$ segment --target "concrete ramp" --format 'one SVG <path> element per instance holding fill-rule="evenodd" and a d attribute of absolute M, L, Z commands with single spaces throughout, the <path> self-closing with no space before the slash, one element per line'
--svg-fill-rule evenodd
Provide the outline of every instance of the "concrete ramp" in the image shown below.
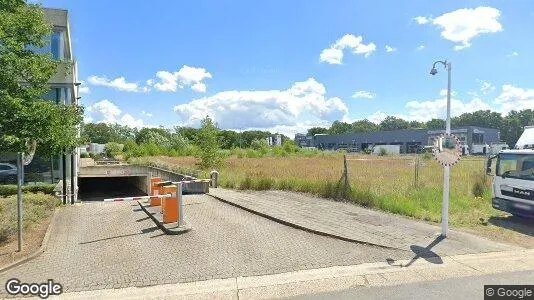
<path fill-rule="evenodd" d="M 209 194 L 223 201 L 284 224 L 301 229 L 347 241 L 354 242 L 410 251 L 426 256 L 434 254 L 446 256 L 460 254 L 489 252 L 521 249 L 518 247 L 495 242 L 484 238 L 461 232 L 451 230 L 448 237 L 442 241 L 439 237 L 440 228 L 435 225 L 383 212 L 368 209 L 348 203 L 335 202 L 330 200 L 297 193 L 278 191 L 238 191 L 240 192 L 218 188 L 210 190 Z"/>

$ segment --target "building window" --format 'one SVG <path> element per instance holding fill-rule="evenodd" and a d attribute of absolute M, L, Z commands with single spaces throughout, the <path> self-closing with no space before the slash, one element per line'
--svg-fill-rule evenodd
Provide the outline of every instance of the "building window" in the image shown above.
<path fill-rule="evenodd" d="M 472 138 L 472 143 L 475 144 L 480 144 L 484 142 L 484 138 L 482 137 L 485 136 L 481 133 L 473 133 Z"/>
<path fill-rule="evenodd" d="M 51 101 L 57 104 L 72 104 L 73 99 L 72 88 L 52 88 L 45 94 L 41 97 L 45 100 Z"/>
<path fill-rule="evenodd" d="M 64 40 L 63 35 L 64 35 L 63 31 L 55 31 L 52 33 L 51 40 L 51 48 L 52 58 L 55 60 L 61 60 L 65 58 L 64 55 Z"/>

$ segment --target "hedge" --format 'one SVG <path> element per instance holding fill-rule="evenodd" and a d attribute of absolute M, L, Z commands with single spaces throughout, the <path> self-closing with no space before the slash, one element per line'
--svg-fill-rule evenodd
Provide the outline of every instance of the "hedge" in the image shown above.
<path fill-rule="evenodd" d="M 52 195 L 56 184 L 40 183 L 36 184 L 23 185 L 22 189 L 23 192 L 35 193 L 42 192 L 40 193 L 48 194 Z M 12 195 L 16 195 L 17 193 L 17 185 L 0 185 L 0 197 L 6 197 Z"/>

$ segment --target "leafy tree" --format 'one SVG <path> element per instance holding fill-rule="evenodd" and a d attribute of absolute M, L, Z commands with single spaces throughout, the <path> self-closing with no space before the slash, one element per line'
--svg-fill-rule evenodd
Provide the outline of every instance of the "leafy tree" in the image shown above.
<path fill-rule="evenodd" d="M 254 131 L 243 131 L 240 135 L 239 140 L 239 144 L 241 148 L 246 148 L 250 147 L 253 140 L 258 140 L 265 139 L 272 135 L 270 132 L 264 131 L 252 130 Z"/>
<path fill-rule="evenodd" d="M 175 133 L 179 133 L 180 135 L 186 139 L 191 142 L 196 142 L 197 135 L 199 131 L 200 130 L 195 128 L 189 127 L 175 127 Z"/>
<path fill-rule="evenodd" d="M 110 142 L 105 145 L 105 152 L 107 157 L 114 157 L 122 153 L 124 146 L 125 145 L 114 142 Z"/>
<path fill-rule="evenodd" d="M 49 90 L 48 81 L 57 70 L 59 62 L 53 60 L 50 54 L 40 54 L 31 50 L 43 47 L 49 42 L 48 37 L 52 34 L 51 25 L 46 22 L 43 11 L 38 5 L 28 4 L 22 0 L 0 0 L 0 129 L 0 149 L 5 151 L 20 152 L 25 152 L 29 143 L 36 142 L 38 147 L 42 147 L 40 153 L 56 154 L 72 148 L 78 144 L 77 127 L 82 121 L 83 115 L 83 109 L 72 105 L 56 104 L 41 98 Z"/>
<path fill-rule="evenodd" d="M 182 136 L 181 134 L 177 133 L 172 133 L 170 139 L 170 145 L 172 149 L 179 151 L 185 151 L 189 145 L 189 143 L 187 139 L 183 137 Z"/>
<path fill-rule="evenodd" d="M 410 128 L 410 123 L 407 121 L 403 119 L 392 116 L 388 116 L 380 123 L 380 127 L 382 131 L 395 130 L 406 129 Z"/>
<path fill-rule="evenodd" d="M 374 132 L 379 130 L 379 126 L 372 122 L 366 119 L 362 120 L 356 121 L 351 124 L 352 129 L 350 130 L 353 132 L 361 133 L 362 132 Z"/>
<path fill-rule="evenodd" d="M 239 147 L 239 133 L 236 132 L 231 130 L 221 130 L 219 133 L 219 137 L 221 144 L 221 148 L 224 149 L 232 149 L 238 147 Z"/>
<path fill-rule="evenodd" d="M 262 140 L 259 139 L 257 140 L 252 141 L 251 146 L 252 149 L 264 152 L 268 152 L 267 151 L 269 147 L 269 146 L 266 140 Z"/>
<path fill-rule="evenodd" d="M 432 119 L 428 121 L 427 121 L 425 125 L 426 128 L 431 129 L 445 129 L 445 120 L 439 119 Z"/>
<path fill-rule="evenodd" d="M 201 168 L 205 169 L 215 167 L 220 165 L 221 161 L 221 157 L 219 153 L 220 145 L 219 138 L 219 130 L 213 120 L 207 115 L 201 122 L 201 127 L 198 132 L 197 143 L 199 150 L 197 157 L 201 160 L 199 164 Z"/>
<path fill-rule="evenodd" d="M 414 120 L 415 121 L 410 121 L 409 124 L 409 128 L 414 129 L 418 129 L 427 127 L 425 125 L 425 123 L 416 121 Z"/>
<path fill-rule="evenodd" d="M 136 143 L 140 145 L 143 144 L 155 144 L 167 149 L 171 147 L 171 135 L 169 131 L 163 128 L 142 128 L 136 136 Z"/>
<path fill-rule="evenodd" d="M 501 139 L 507 143 L 510 147 L 514 147 L 521 134 L 523 133 L 524 127 L 530 125 L 534 125 L 534 110 L 530 109 L 526 109 L 518 112 L 514 111 L 509 112 L 507 116 L 504 117 L 500 130 L 501 135 Z"/>
<path fill-rule="evenodd" d="M 465 113 L 459 116 L 452 118 L 451 123 L 452 127 L 473 126 L 477 126 L 493 128 L 500 128 L 503 120 L 501 114 L 487 110 L 480 110 L 470 113 Z"/>
<path fill-rule="evenodd" d="M 350 133 L 352 129 L 350 124 L 343 122 L 338 121 L 334 121 L 328 131 L 329 134 L 341 134 Z"/>
<path fill-rule="evenodd" d="M 327 128 L 319 127 L 313 127 L 309 129 L 308 128 L 307 135 L 310 136 L 314 136 L 316 134 L 324 134 L 328 133 L 328 129 Z"/>

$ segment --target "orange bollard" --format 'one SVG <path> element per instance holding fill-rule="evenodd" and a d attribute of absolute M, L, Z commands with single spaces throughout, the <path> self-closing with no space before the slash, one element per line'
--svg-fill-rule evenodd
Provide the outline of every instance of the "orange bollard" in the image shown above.
<path fill-rule="evenodd" d="M 159 195 L 160 193 L 160 188 L 158 185 L 159 182 L 161 182 L 161 177 L 155 177 L 151 178 L 151 195 Z M 151 198 L 150 201 L 150 205 L 153 206 L 157 206 L 161 205 L 161 199 L 159 198 Z"/>
<path fill-rule="evenodd" d="M 177 188 L 174 184 L 170 186 L 166 186 L 160 187 L 162 194 L 171 194 L 171 197 L 167 197 L 162 199 L 162 205 L 163 223 L 173 223 L 178 222 L 178 209 Z"/>

